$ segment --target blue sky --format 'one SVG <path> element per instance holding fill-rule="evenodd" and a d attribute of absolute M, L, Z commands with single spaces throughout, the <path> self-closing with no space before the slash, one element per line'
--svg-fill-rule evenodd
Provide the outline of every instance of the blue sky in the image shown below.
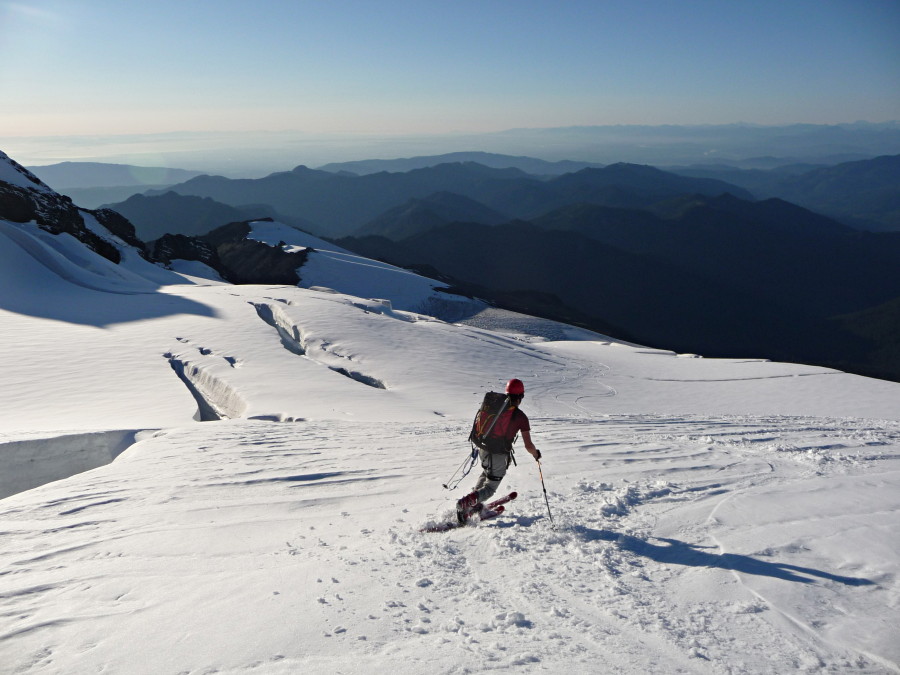
<path fill-rule="evenodd" d="M 900 0 L 757 0 L 753 2 L 686 0 L 579 0 L 379 1 L 305 0 L 0 0 L 0 136 L 160 133 L 174 131 L 298 130 L 308 132 L 411 133 L 478 132 L 517 128 L 605 124 L 828 123 L 900 119 Z"/>

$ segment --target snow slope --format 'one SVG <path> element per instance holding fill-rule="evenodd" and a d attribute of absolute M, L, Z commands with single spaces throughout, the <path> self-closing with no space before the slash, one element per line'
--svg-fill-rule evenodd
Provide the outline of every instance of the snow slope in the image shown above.
<path fill-rule="evenodd" d="M 664 673 L 899 672 L 900 385 L 803 365 L 693 358 L 519 317 L 515 333 L 508 317 L 484 312 L 469 326 L 397 309 L 420 290 L 398 284 L 365 294 L 365 273 L 379 265 L 333 257 L 334 264 L 355 265 L 358 295 L 306 288 L 229 285 L 162 270 L 130 256 L 115 275 L 75 241 L 49 239 L 29 225 L 0 225 L 0 347 L 5 363 L 0 402 L 0 509 L 0 662 L 3 672 L 446 673 L 481 672 Z M 480 397 L 514 375 L 525 381 L 534 439 L 542 450 L 549 514 L 535 463 L 522 451 L 502 487 L 522 494 L 499 519 L 442 534 L 421 533 L 419 528 L 450 516 L 453 502 L 474 482 L 474 471 L 454 493 L 441 488 L 465 458 L 468 427 Z M 309 286 L 333 286 L 303 267 Z"/>
<path fill-rule="evenodd" d="M 39 192 L 52 193 L 52 190 L 30 171 L 10 158 L 6 153 L 0 151 L 0 181 L 19 187 Z"/>
<path fill-rule="evenodd" d="M 447 286 L 433 280 L 389 264 L 362 257 L 324 240 L 277 222 L 258 221 L 251 224 L 250 238 L 273 246 L 282 245 L 287 251 L 310 250 L 309 258 L 302 268 L 300 286 L 306 288 L 322 287 L 336 290 L 349 295 L 387 299 L 398 309 L 435 315 L 456 320 L 466 318 L 486 308 L 485 303 L 436 290 Z"/>

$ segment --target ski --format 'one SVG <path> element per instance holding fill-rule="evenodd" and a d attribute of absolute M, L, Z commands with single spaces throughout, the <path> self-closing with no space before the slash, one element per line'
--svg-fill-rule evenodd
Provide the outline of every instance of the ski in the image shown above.
<path fill-rule="evenodd" d="M 493 509 L 487 510 L 482 511 L 479 517 L 479 521 L 487 520 L 498 516 L 504 512 L 505 508 L 502 504 Z"/>
<path fill-rule="evenodd" d="M 486 504 L 480 505 L 480 512 L 479 521 L 491 519 L 498 516 L 503 513 L 505 509 L 503 505 L 517 498 L 517 492 L 512 492 L 507 495 Z M 422 532 L 442 532 L 466 526 L 469 522 L 461 523 L 455 521 L 452 521 L 427 527 L 420 530 Z"/>
<path fill-rule="evenodd" d="M 489 511 L 501 506 L 517 498 L 518 494 L 514 491 L 504 496 L 485 505 L 485 509 Z"/>
<path fill-rule="evenodd" d="M 489 514 L 508 502 L 516 498 L 518 493 L 512 492 L 505 496 L 486 504 L 477 504 L 467 511 L 462 521 L 458 521 L 458 524 L 463 525 L 467 522 L 470 517 L 478 513 L 481 520 L 491 517 Z"/>

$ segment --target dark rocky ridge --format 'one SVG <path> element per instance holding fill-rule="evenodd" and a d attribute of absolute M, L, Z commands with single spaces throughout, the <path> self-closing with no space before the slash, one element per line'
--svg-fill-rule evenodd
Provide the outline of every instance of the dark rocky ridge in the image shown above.
<path fill-rule="evenodd" d="M 301 281 L 298 271 L 308 258 L 308 251 L 288 252 L 277 246 L 273 247 L 247 238 L 251 230 L 250 223 L 255 221 L 243 221 L 231 223 L 216 229 L 206 235 L 198 237 L 168 234 L 148 244 L 147 248 L 151 258 L 167 265 L 176 259 L 199 261 L 216 270 L 224 280 L 237 284 L 273 284 L 296 285 Z"/>
<path fill-rule="evenodd" d="M 55 192 L 29 171 L 8 157 L 7 162 L 35 187 L 23 187 L 0 180 L 0 218 L 19 223 L 36 222 L 40 228 L 53 234 L 69 234 L 103 257 L 115 263 L 120 262 L 120 253 L 115 246 L 90 230 L 85 223 L 82 213 L 89 213 L 101 224 L 128 244 L 142 250 L 143 246 L 135 236 L 134 229 L 128 221 L 113 211 L 102 209 L 95 211 L 83 210 L 73 204 L 70 198 Z"/>

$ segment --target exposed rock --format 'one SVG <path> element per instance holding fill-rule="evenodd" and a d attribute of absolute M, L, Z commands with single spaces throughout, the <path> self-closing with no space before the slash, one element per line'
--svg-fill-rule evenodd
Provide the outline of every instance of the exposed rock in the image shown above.
<path fill-rule="evenodd" d="M 53 234 L 68 233 L 102 256 L 115 263 L 120 262 L 120 253 L 116 247 L 87 228 L 80 211 L 72 202 L 70 198 L 39 187 L 25 187 L 5 182 L 0 182 L 0 218 L 20 223 L 34 222 L 44 230 Z"/>
<path fill-rule="evenodd" d="M 135 227 L 129 220 L 114 210 L 108 209 L 101 209 L 88 212 L 93 215 L 97 221 L 113 234 L 128 244 L 140 250 L 144 250 L 144 243 L 136 237 Z"/>
<path fill-rule="evenodd" d="M 229 223 L 201 237 L 193 237 L 182 235 L 166 235 L 148 244 L 148 251 L 153 260 L 169 265 L 173 259 L 193 260 L 201 262 L 216 270 L 222 278 L 236 284 L 273 284 L 296 285 L 301 281 L 297 270 L 306 262 L 308 251 L 288 252 L 280 248 L 247 239 L 251 230 L 250 221 Z"/>
<path fill-rule="evenodd" d="M 202 262 L 222 274 L 222 264 L 214 247 L 208 243 L 198 238 L 179 234 L 167 234 L 147 245 L 148 255 L 153 261 L 168 265 L 175 259 Z"/>
<path fill-rule="evenodd" d="M 308 251 L 294 252 L 287 252 L 283 249 L 247 239 L 251 229 L 249 221 L 229 223 L 199 238 L 214 247 L 221 261 L 223 278 L 237 284 L 276 284 L 297 285 L 300 280 L 297 270 L 304 264 L 308 256 Z"/>
<path fill-rule="evenodd" d="M 297 271 L 306 261 L 308 254 L 307 250 L 300 252 L 286 252 L 281 249 L 251 240 L 245 240 L 238 242 L 227 242 L 216 247 L 229 281 L 239 284 L 271 284 L 298 285 L 300 277 Z"/>

